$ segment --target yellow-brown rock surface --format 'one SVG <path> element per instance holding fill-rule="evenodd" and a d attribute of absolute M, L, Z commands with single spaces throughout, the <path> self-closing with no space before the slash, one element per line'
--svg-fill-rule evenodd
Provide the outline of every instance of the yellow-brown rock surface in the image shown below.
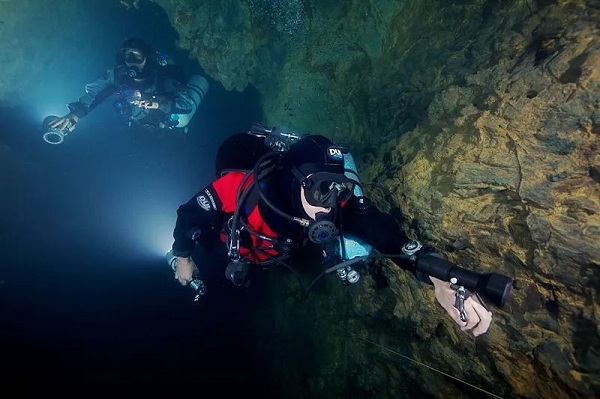
<path fill-rule="evenodd" d="M 454 398 L 486 397 L 482 392 L 430 369 L 434 368 L 504 398 L 590 398 L 600 396 L 600 341 L 598 289 L 600 278 L 600 2 L 596 0 L 474 0 L 454 2 L 443 0 L 285 0 L 234 0 L 212 1 L 155 0 L 167 13 L 180 35 L 179 46 L 190 51 L 207 73 L 230 91 L 255 87 L 263 97 L 264 123 L 290 128 L 301 133 L 317 131 L 351 144 L 367 193 L 379 207 L 404 220 L 411 236 L 426 241 L 464 268 L 482 272 L 497 271 L 516 279 L 512 297 L 503 309 L 493 308 L 494 320 L 489 334 L 475 339 L 461 332 L 434 301 L 433 292 L 385 260 L 371 263 L 358 286 L 341 287 L 333 275 L 322 278 L 306 300 L 297 278 L 275 269 L 271 276 L 270 303 L 257 310 L 258 341 L 248 345 L 270 360 L 270 368 L 262 372 L 290 393 L 289 398 L 344 397 L 371 398 L 425 397 Z M 33 64 L 26 62 L 38 44 L 7 34 L 20 25 L 19 12 L 38 15 L 39 29 L 47 38 L 64 31 L 64 42 L 80 43 L 75 30 L 65 30 L 61 15 L 82 13 L 81 2 L 56 0 L 47 19 L 34 1 L 1 2 L 0 29 L 3 40 L 0 102 L 5 103 L 25 92 L 29 86 L 49 83 L 40 78 L 49 64 L 65 54 L 62 42 L 49 41 L 47 60 Z M 135 13 L 144 1 L 121 1 Z M 14 154 L 11 148 L 0 149 L 0 156 Z"/>
<path fill-rule="evenodd" d="M 464 2 L 460 4 L 432 1 L 350 1 L 335 6 L 326 2 L 304 2 L 306 20 L 294 39 L 279 40 L 278 31 L 257 22 L 252 0 L 236 8 L 230 1 L 217 4 L 157 1 L 169 12 L 186 48 L 190 48 L 209 73 L 233 90 L 255 85 L 263 96 L 266 121 L 303 131 L 319 131 L 352 144 L 364 180 L 370 183 L 368 193 L 382 209 L 403 214 L 411 234 L 432 244 L 462 267 L 483 272 L 498 271 L 516 279 L 511 299 L 503 309 L 494 309 L 494 324 L 488 336 L 474 340 L 458 330 L 434 303 L 432 292 L 383 261 L 376 264 L 359 289 L 329 285 L 326 294 L 319 289 L 309 302 L 298 299 L 299 287 L 281 285 L 281 274 L 273 278 L 276 300 L 260 320 L 278 333 L 266 332 L 265 352 L 279 352 L 282 360 L 269 371 L 285 386 L 303 385 L 308 397 L 339 397 L 353 391 L 359 397 L 399 397 L 429 393 L 437 397 L 483 397 L 480 391 L 472 390 L 402 358 L 401 353 L 503 397 L 536 398 L 591 398 L 600 391 L 600 334 L 598 326 L 600 266 L 600 13 L 598 1 L 573 1 Z M 296 357 L 288 345 L 309 347 L 313 357 Z M 243 16 L 231 26 L 226 23 L 225 12 Z M 272 345 L 281 335 L 289 337 L 285 345 Z"/>

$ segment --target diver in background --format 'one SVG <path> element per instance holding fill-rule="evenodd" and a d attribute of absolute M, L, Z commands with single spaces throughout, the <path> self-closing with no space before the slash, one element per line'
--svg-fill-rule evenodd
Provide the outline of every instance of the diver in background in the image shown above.
<path fill-rule="evenodd" d="M 178 208 L 172 248 L 167 254 L 168 261 L 175 272 L 175 278 L 183 285 L 199 285 L 203 296 L 205 289 L 203 282 L 198 279 L 198 269 L 192 255 L 196 244 L 200 244 L 208 248 L 227 248 L 230 263 L 224 270 L 226 278 L 239 287 L 244 287 L 250 273 L 272 263 L 288 259 L 311 244 L 323 246 L 323 257 L 329 256 L 327 248 L 339 238 L 353 235 L 383 254 L 411 254 L 404 257 L 392 259 L 399 267 L 412 273 L 418 280 L 434 286 L 436 299 L 463 331 L 469 331 L 475 336 L 487 333 L 493 316 L 475 295 L 462 295 L 449 278 L 445 281 L 433 275 L 447 276 L 458 270 L 458 275 L 471 273 L 442 258 L 432 250 L 410 240 L 393 217 L 379 210 L 365 197 L 357 194 L 358 179 L 348 175 L 344 159 L 344 148 L 335 145 L 323 135 L 309 135 L 290 145 L 288 150 L 270 154 L 263 139 L 247 134 L 237 134 L 226 140 L 217 153 L 217 178 Z M 491 292 L 500 306 L 505 302 L 512 281 L 497 274 L 494 283 L 484 290 Z M 234 157 L 242 158 L 236 162 L 242 167 L 229 167 Z"/>
<path fill-rule="evenodd" d="M 109 98 L 114 98 L 113 104 L 119 113 L 131 123 L 136 123 L 148 130 L 169 129 L 187 132 L 187 127 L 209 87 L 207 80 L 199 75 L 194 75 L 186 83 L 178 69 L 171 61 L 155 50 L 146 42 L 137 38 L 126 39 L 117 53 L 115 67 L 106 71 L 103 75 L 85 86 L 85 94 L 76 101 L 68 104 L 69 113 L 62 117 L 56 117 L 44 124 L 58 134 L 73 132 L 77 123 L 100 104 Z"/>

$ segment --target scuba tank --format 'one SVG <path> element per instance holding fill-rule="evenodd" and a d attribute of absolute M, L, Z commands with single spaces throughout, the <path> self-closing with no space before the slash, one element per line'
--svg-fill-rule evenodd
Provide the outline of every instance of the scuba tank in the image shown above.
<path fill-rule="evenodd" d="M 336 248 L 334 253 L 336 257 L 344 262 L 359 257 L 367 257 L 373 251 L 373 247 L 360 239 L 348 234 L 342 234 L 335 239 Z M 337 269 L 337 274 L 343 284 L 353 284 L 358 282 L 360 278 L 360 274 L 350 265 Z M 358 183 L 360 183 L 356 165 L 353 156 L 348 152 L 344 154 L 344 166 L 346 170 L 345 175 Z M 359 202 L 363 200 L 363 192 L 360 184 L 355 184 L 353 196 L 357 197 Z M 324 248 L 325 263 L 329 263 L 326 258 L 331 257 L 330 253 L 331 249 Z"/>
<path fill-rule="evenodd" d="M 345 253 L 344 260 L 349 260 L 359 256 L 364 256 L 369 255 L 372 251 L 372 246 L 359 239 L 347 234 L 342 240 L 342 246 L 340 250 Z M 344 164 L 346 171 L 345 173 L 347 177 L 360 183 L 360 180 L 357 172 L 357 168 L 353 157 L 351 153 L 346 153 L 344 156 Z M 354 196 L 358 198 L 359 203 L 363 201 L 364 193 L 359 183 L 354 186 Z"/>
<path fill-rule="evenodd" d="M 185 128 L 192 119 L 196 112 L 198 107 L 209 89 L 209 84 L 206 78 L 200 75 L 193 75 L 187 80 L 185 91 L 192 101 L 193 105 L 191 112 L 184 114 L 171 113 L 167 121 L 167 127 L 175 128 Z M 170 65 L 174 65 L 174 62 L 168 54 L 157 50 L 155 53 L 157 64 L 162 67 L 166 67 Z"/>
<path fill-rule="evenodd" d="M 191 112 L 184 114 L 170 114 L 167 124 L 171 127 L 181 128 L 185 128 L 189 123 L 195 114 L 199 105 L 203 99 L 209 88 L 209 83 L 202 75 L 194 75 L 189 78 L 187 85 L 186 92 L 192 100 L 193 106 Z"/>

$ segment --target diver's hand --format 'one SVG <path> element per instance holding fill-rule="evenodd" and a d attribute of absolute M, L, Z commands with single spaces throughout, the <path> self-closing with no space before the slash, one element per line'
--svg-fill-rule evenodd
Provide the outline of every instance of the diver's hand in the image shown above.
<path fill-rule="evenodd" d="M 437 300 L 448 313 L 455 322 L 460 326 L 462 331 L 470 331 L 475 337 L 488 332 L 492 319 L 492 313 L 488 311 L 485 307 L 476 300 L 473 295 L 468 298 L 464 301 L 464 310 L 468 321 L 464 322 L 460 319 L 460 312 L 455 306 L 455 290 L 450 287 L 450 283 L 430 276 L 430 278 L 435 288 L 435 295 Z"/>
<path fill-rule="evenodd" d="M 177 264 L 175 272 L 175 277 L 181 284 L 185 286 L 192 280 L 194 271 L 196 267 L 195 263 L 191 257 L 177 257 Z"/>
<path fill-rule="evenodd" d="M 74 130 L 77 123 L 79 119 L 75 114 L 71 113 L 59 118 L 48 124 L 48 126 L 59 130 L 63 132 L 71 132 Z"/>

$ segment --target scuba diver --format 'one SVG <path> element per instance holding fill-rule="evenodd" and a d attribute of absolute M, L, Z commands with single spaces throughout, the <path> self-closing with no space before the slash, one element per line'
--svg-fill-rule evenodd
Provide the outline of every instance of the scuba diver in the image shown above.
<path fill-rule="evenodd" d="M 230 260 L 224 275 L 237 287 L 244 287 L 252 267 L 276 264 L 287 266 L 285 261 L 309 245 L 318 245 L 327 267 L 321 275 L 335 271 L 344 284 L 356 283 L 361 275 L 352 266 L 375 252 L 389 258 L 401 268 L 412 273 L 420 281 L 434 286 L 436 299 L 460 327 L 476 336 L 488 332 L 492 317 L 478 292 L 498 306 L 504 305 L 512 285 L 512 279 L 496 273 L 481 274 L 460 268 L 417 241 L 410 240 L 394 218 L 378 209 L 364 196 L 352 156 L 346 147 L 337 145 L 323 135 L 294 135 L 255 124 L 249 133 L 234 134 L 220 146 L 216 160 L 216 179 L 179 207 L 173 234 L 174 242 L 166 257 L 179 282 L 199 290 L 196 299 L 207 291 L 192 255 L 197 244 L 224 245 Z"/>
<path fill-rule="evenodd" d="M 85 86 L 85 94 L 76 101 L 67 105 L 69 113 L 61 117 L 49 116 L 43 121 L 44 140 L 50 144 L 61 144 L 66 135 L 74 130 L 78 122 L 108 98 L 114 98 L 113 106 L 130 123 L 135 123 L 149 130 L 170 129 L 186 133 L 188 125 L 209 87 L 207 80 L 199 75 L 194 75 L 185 82 L 179 68 L 166 56 L 155 50 L 146 42 L 137 38 L 126 39 L 117 53 L 115 67 L 108 70 L 101 76 Z"/>

